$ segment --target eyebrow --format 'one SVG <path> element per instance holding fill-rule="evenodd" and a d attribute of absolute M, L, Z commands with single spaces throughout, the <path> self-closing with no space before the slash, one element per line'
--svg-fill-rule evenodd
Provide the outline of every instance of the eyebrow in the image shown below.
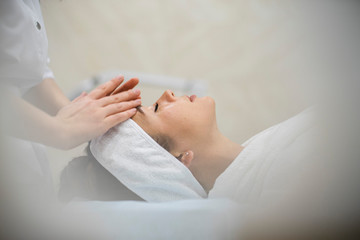
<path fill-rule="evenodd" d="M 140 113 L 145 114 L 143 110 L 141 109 L 142 105 L 137 106 L 136 108 Z"/>

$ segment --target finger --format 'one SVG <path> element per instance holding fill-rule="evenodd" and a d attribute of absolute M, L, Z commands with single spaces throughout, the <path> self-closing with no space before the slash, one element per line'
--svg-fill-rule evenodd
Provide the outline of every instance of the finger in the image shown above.
<path fill-rule="evenodd" d="M 103 84 L 102 84 L 89 93 L 88 96 L 94 99 L 98 99 L 104 97 L 112 92 L 124 81 L 124 77 L 120 75 L 121 76 L 116 77 L 109 81 Z"/>
<path fill-rule="evenodd" d="M 73 102 L 77 102 L 78 101 L 87 95 L 87 93 L 86 92 L 82 92 L 80 95 L 73 100 L 71 101 Z"/>
<path fill-rule="evenodd" d="M 108 105 L 104 108 L 105 114 L 106 117 L 122 112 L 126 111 L 130 109 L 135 108 L 140 105 L 141 105 L 141 100 L 137 99 L 138 100 L 135 100 L 124 102 L 117 103 Z"/>
<path fill-rule="evenodd" d="M 103 98 L 98 100 L 100 106 L 106 106 L 110 104 L 128 101 L 138 99 L 140 95 L 140 90 L 136 89 L 132 89 L 124 92 L 121 92 L 117 94 L 109 96 Z"/>
<path fill-rule="evenodd" d="M 136 110 L 135 108 L 131 108 L 131 109 L 115 114 L 109 116 L 105 118 L 105 121 L 108 127 L 109 128 L 110 128 L 118 124 L 127 120 L 136 114 Z"/>
<path fill-rule="evenodd" d="M 137 78 L 132 78 L 126 82 L 122 85 L 120 86 L 116 89 L 115 89 L 113 93 L 110 94 L 112 95 L 125 91 L 132 89 L 139 83 L 139 79 Z"/>

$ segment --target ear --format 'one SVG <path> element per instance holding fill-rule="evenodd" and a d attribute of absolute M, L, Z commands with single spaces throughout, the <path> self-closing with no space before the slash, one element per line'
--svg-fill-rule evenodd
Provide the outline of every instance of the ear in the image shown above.
<path fill-rule="evenodd" d="M 190 151 L 187 151 L 181 154 L 181 156 L 179 160 L 187 167 L 189 167 L 190 166 L 192 161 L 194 157 L 194 155 L 193 151 L 189 150 Z"/>

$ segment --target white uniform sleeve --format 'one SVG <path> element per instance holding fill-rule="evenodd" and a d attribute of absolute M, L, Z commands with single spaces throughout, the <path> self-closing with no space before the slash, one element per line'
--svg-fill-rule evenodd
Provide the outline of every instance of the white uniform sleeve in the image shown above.
<path fill-rule="evenodd" d="M 49 66 L 48 66 L 50 62 L 50 58 L 48 56 L 47 61 L 47 63 L 45 67 L 44 72 L 42 79 L 50 78 L 55 79 L 55 77 L 52 70 L 51 70 Z"/>

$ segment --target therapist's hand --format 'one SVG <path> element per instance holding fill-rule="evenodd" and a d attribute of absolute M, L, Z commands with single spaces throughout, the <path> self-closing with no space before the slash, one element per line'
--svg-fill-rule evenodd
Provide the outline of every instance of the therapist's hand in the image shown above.
<path fill-rule="evenodd" d="M 101 85 L 89 93 L 83 93 L 69 104 L 59 110 L 55 118 L 60 127 L 59 129 L 60 139 L 63 144 L 61 148 L 66 149 L 70 149 L 90 140 L 105 133 L 108 129 L 132 117 L 136 112 L 135 108 L 141 104 L 140 91 L 133 89 L 139 82 L 138 78 L 133 78 L 121 85 L 124 79 L 121 75 L 106 83 Z"/>

